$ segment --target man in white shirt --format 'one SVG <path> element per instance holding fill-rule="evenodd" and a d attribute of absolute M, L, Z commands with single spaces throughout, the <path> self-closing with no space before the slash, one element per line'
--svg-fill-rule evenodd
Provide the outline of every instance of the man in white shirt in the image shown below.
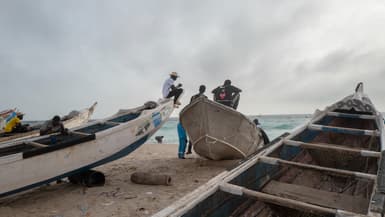
<path fill-rule="evenodd" d="M 169 98 L 174 97 L 174 104 L 178 105 L 182 104 L 178 100 L 182 93 L 183 93 L 182 84 L 179 83 L 176 87 L 174 84 L 174 83 L 177 79 L 179 77 L 177 73 L 178 72 L 171 72 L 170 74 L 170 78 L 169 78 L 164 82 L 162 92 L 164 98 Z"/>

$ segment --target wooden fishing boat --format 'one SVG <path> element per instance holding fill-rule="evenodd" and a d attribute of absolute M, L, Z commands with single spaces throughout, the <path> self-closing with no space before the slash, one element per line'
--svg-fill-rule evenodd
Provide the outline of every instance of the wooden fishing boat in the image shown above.
<path fill-rule="evenodd" d="M 69 135 L 49 135 L 0 145 L 0 197 L 2 197 L 23 191 L 37 186 L 80 173 L 125 156 L 139 147 L 156 132 L 169 117 L 174 109 L 172 100 L 167 99 L 157 102 L 150 102 L 140 107 L 128 110 L 123 110 L 112 116 L 105 119 L 88 123 L 80 127 L 72 129 Z"/>
<path fill-rule="evenodd" d="M 238 159 L 244 158 L 252 154 L 264 145 L 260 129 L 250 120 L 246 116 L 231 108 L 210 100 L 204 97 L 199 97 L 183 109 L 180 113 L 180 121 L 187 132 L 192 143 L 195 152 L 201 156 L 213 160 Z"/>
<path fill-rule="evenodd" d="M 190 194 L 158 213 L 154 217 L 176 216 L 191 217 L 200 217 L 253 216 L 257 217 L 268 216 L 289 216 L 293 217 L 306 216 L 336 216 L 340 217 L 361 216 L 383 217 L 385 197 L 384 123 L 382 115 L 375 108 L 368 97 L 363 92 L 363 86 L 360 82 L 355 93 L 321 111 L 316 111 L 310 121 L 296 129 L 292 133 L 284 135 L 271 143 L 259 153 L 251 157 L 232 170 L 224 172 Z"/>
<path fill-rule="evenodd" d="M 95 102 L 91 107 L 78 111 L 72 111 L 68 114 L 62 117 L 61 118 L 65 127 L 66 128 L 70 129 L 76 127 L 77 127 L 89 121 L 90 118 L 94 111 L 97 104 L 97 102 Z M 40 132 L 39 130 L 41 125 L 34 125 L 31 129 L 30 131 L 21 133 L 1 133 L 0 136 L 0 143 L 6 142 L 12 140 L 18 140 L 32 137 L 37 136 L 41 133 Z"/>

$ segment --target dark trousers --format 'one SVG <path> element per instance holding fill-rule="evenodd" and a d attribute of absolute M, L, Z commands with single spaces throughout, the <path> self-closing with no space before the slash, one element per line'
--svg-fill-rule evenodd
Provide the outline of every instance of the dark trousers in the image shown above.
<path fill-rule="evenodd" d="M 238 106 L 240 98 L 240 94 L 239 93 L 235 95 L 233 99 L 233 108 L 236 110 Z"/>
<path fill-rule="evenodd" d="M 21 133 L 28 132 L 28 126 L 30 125 L 26 125 L 18 124 L 13 128 L 12 133 Z"/>
<path fill-rule="evenodd" d="M 181 88 L 176 88 L 172 90 L 171 90 L 167 96 L 166 98 L 169 98 L 174 97 L 174 103 L 178 100 L 180 96 L 183 92 L 183 89 Z"/>
<path fill-rule="evenodd" d="M 192 149 L 192 144 L 191 140 L 189 140 L 187 153 L 191 153 Z"/>

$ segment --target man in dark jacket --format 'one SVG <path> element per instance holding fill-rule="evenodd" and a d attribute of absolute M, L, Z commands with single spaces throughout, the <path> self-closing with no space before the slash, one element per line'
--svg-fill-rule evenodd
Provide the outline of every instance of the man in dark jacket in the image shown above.
<path fill-rule="evenodd" d="M 200 85 L 199 89 L 199 93 L 192 96 L 190 102 L 190 103 L 194 101 L 192 100 L 194 100 L 202 96 L 203 97 L 207 98 L 208 97 L 204 95 L 206 88 L 206 86 L 204 85 Z"/>
<path fill-rule="evenodd" d="M 224 84 L 221 86 L 219 86 L 212 91 L 214 95 L 214 101 L 215 101 L 224 105 L 231 107 L 236 110 L 238 106 L 240 98 L 240 93 L 242 90 L 232 85 L 230 80 L 225 80 Z"/>

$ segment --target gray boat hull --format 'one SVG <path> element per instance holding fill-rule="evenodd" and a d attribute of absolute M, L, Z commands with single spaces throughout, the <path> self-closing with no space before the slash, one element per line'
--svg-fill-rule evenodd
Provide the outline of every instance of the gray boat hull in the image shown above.
<path fill-rule="evenodd" d="M 263 146 L 263 142 L 262 135 L 258 127 L 251 121 L 247 117 L 233 109 L 215 102 L 202 97 L 197 99 L 183 109 L 180 114 L 180 120 L 183 126 L 186 130 L 192 143 L 196 153 L 203 157 L 213 160 L 241 159 L 250 155 Z"/>

